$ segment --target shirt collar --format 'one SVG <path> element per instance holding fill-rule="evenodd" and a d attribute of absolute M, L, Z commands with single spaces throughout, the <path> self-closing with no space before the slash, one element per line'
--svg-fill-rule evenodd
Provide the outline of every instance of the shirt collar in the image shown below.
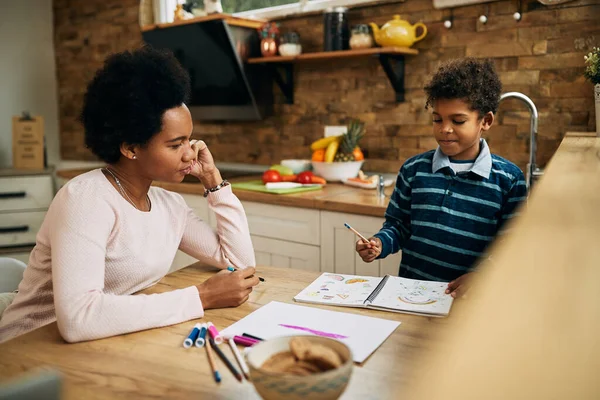
<path fill-rule="evenodd" d="M 470 170 L 472 172 L 486 179 L 488 179 L 490 175 L 492 166 L 492 159 L 489 147 L 484 139 L 480 139 L 480 152 Z M 441 169 L 451 166 L 449 157 L 442 152 L 439 145 L 434 154 L 432 162 L 432 172 L 435 173 Z"/>

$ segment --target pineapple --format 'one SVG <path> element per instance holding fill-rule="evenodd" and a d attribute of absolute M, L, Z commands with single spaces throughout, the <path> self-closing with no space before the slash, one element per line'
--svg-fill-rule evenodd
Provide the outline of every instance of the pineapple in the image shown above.
<path fill-rule="evenodd" d="M 354 120 L 349 124 L 347 133 L 343 137 L 340 143 L 339 149 L 334 158 L 334 162 L 344 162 L 355 161 L 355 158 L 353 154 L 354 149 L 356 148 L 360 140 L 364 135 L 364 123 L 358 120 Z"/>

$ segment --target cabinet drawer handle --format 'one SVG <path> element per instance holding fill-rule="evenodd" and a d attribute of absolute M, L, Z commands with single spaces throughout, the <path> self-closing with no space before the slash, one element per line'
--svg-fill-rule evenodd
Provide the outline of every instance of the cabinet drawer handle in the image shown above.
<path fill-rule="evenodd" d="M 26 196 L 26 192 L 25 191 L 22 191 L 18 192 L 8 192 L 0 193 L 0 198 L 23 198 Z"/>
<path fill-rule="evenodd" d="M 25 232 L 29 231 L 29 226 L 27 225 L 21 225 L 23 226 L 4 227 L 0 227 L 0 234 L 4 233 L 8 233 Z"/>

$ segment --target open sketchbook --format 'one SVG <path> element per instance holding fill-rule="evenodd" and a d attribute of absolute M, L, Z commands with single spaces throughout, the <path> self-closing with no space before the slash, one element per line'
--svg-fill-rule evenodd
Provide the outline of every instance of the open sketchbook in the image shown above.
<path fill-rule="evenodd" d="M 434 316 L 447 316 L 450 310 L 453 299 L 450 295 L 446 294 L 447 282 L 424 281 L 386 275 L 385 277 L 373 277 L 324 273 L 301 292 L 294 297 L 294 301 L 339 306 L 370 308 L 388 311 Z"/>

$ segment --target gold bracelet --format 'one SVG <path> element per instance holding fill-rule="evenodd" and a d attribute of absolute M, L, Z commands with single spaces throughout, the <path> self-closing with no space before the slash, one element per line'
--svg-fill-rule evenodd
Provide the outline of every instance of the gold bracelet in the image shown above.
<path fill-rule="evenodd" d="M 210 194 L 209 193 L 215 192 L 222 188 L 223 187 L 228 186 L 230 183 L 226 179 L 221 182 L 221 183 L 214 187 L 213 188 L 205 189 L 204 193 L 204 197 L 206 197 Z"/>

